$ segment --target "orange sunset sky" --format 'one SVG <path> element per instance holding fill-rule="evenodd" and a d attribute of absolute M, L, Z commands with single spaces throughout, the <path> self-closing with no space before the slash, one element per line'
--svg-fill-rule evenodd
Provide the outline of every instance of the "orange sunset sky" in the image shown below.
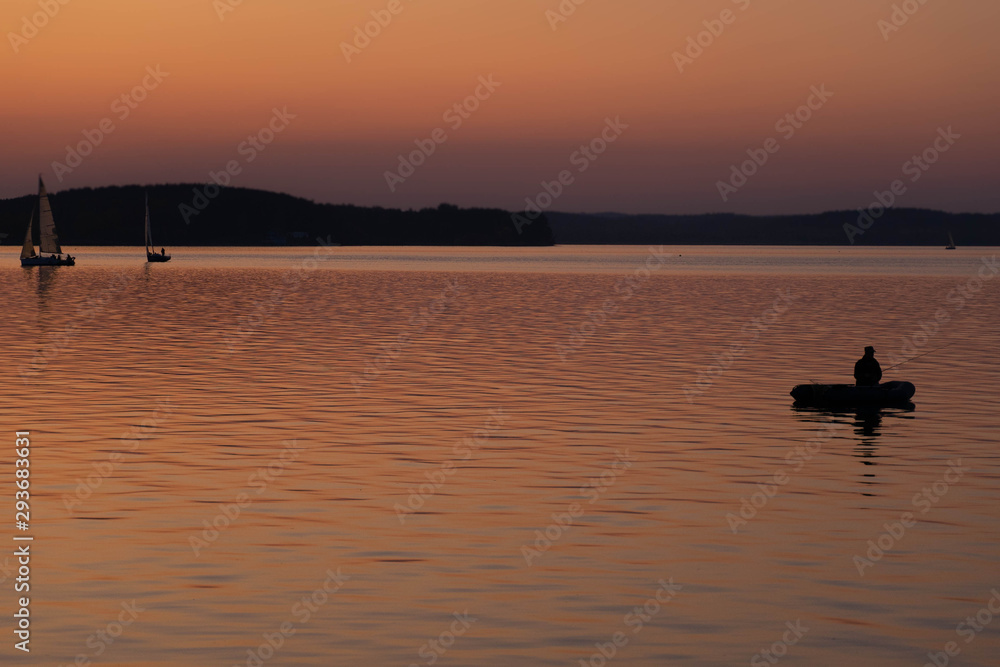
<path fill-rule="evenodd" d="M 896 204 L 959 211 L 1000 211 L 996 158 L 1000 144 L 1000 47 L 996 38 L 1000 4 L 994 0 L 836 0 L 584 0 L 566 20 L 555 21 L 561 0 L 400 0 L 390 23 L 348 62 L 343 49 L 391 0 L 188 0 L 4 0 L 0 3 L 3 159 L 0 165 L 0 198 L 29 194 L 41 172 L 51 190 L 132 183 L 201 182 L 233 160 L 241 165 L 232 185 L 282 191 L 320 201 L 409 208 L 449 202 L 464 206 L 520 207 L 565 169 L 575 177 L 551 208 L 564 211 L 796 213 L 863 206 L 903 174 L 903 163 L 933 145 L 939 127 L 962 135 Z M 724 202 L 716 184 L 773 136 L 781 146 L 748 182 Z M 449 137 L 413 174 L 391 192 L 384 175 L 438 127 Z M 607 118 L 620 118 L 629 128 L 582 174 L 570 161 L 575 150 L 599 136 Z M 811 87 L 824 85 L 834 95 L 788 140 L 776 131 L 775 122 L 807 101 Z M 52 166 L 107 118 L 115 127 L 72 172 L 57 174 Z M 456 130 L 443 119 L 444 112 L 476 91 L 481 75 L 501 84 Z M 276 107 L 296 116 L 250 164 L 240 143 L 267 126 Z M 149 66 L 169 74 L 123 117 L 116 100 L 142 83 Z M 707 22 L 721 33 L 680 71 L 675 58 Z M 898 30 L 887 31 L 895 6 L 904 4 L 914 13 L 897 13 Z M 730 24 L 712 24 L 727 10 Z"/>

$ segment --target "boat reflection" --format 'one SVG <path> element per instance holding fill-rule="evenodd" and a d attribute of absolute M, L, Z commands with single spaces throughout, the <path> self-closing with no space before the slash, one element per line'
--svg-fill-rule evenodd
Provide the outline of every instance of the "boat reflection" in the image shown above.
<path fill-rule="evenodd" d="M 801 420 L 816 423 L 850 425 L 858 441 L 853 454 L 867 467 L 875 467 L 878 463 L 879 456 L 876 445 L 878 438 L 883 435 L 886 420 L 903 419 L 914 420 L 913 413 L 917 407 L 911 402 L 889 407 L 884 406 L 822 407 L 794 405 L 793 409 Z M 874 470 L 868 469 L 862 473 L 863 483 L 869 487 L 876 483 Z M 870 493 L 862 493 L 866 496 L 875 495 Z"/>
<path fill-rule="evenodd" d="M 36 294 L 38 298 L 38 305 L 40 314 L 47 312 L 51 296 L 50 293 L 57 280 L 57 277 L 62 267 L 54 266 L 40 266 L 36 267 L 28 267 L 23 270 L 25 279 L 30 287 Z"/>
<path fill-rule="evenodd" d="M 859 444 L 865 446 L 873 446 L 883 431 L 883 420 L 888 419 L 913 419 L 912 414 L 916 408 L 915 403 L 907 402 L 902 404 L 890 406 L 856 406 L 852 407 L 842 406 L 830 406 L 824 407 L 793 405 L 793 410 L 800 415 L 805 421 L 816 422 L 850 424 L 859 440 Z M 815 415 L 826 419 L 807 418 L 807 415 Z"/>

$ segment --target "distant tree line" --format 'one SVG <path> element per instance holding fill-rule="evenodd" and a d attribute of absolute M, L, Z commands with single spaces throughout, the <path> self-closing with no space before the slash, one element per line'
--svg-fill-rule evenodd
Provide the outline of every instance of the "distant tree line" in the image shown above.
<path fill-rule="evenodd" d="M 856 211 L 835 211 L 812 215 L 752 216 L 730 214 L 674 215 L 575 214 L 548 212 L 534 219 L 527 213 L 514 214 L 498 209 L 463 209 L 447 204 L 418 211 L 323 204 L 287 195 L 258 190 L 187 184 L 76 189 L 50 195 L 61 240 L 65 245 L 110 245 L 135 246 L 143 244 L 144 198 L 148 193 L 155 244 L 159 246 L 253 246 L 314 245 L 319 238 L 344 245 L 531 246 L 561 244 L 780 245 L 946 245 L 951 234 L 957 245 L 1000 245 L 1000 214 L 952 214 L 933 210 L 889 208 L 879 218 L 865 219 Z M 36 195 L 0 201 L 0 238 L 5 245 L 20 244 L 33 209 L 37 215 Z"/>
<path fill-rule="evenodd" d="M 955 214 L 923 209 L 889 208 L 879 217 L 864 217 L 857 211 L 835 211 L 811 215 L 751 216 L 730 214 L 672 215 L 573 214 L 549 212 L 547 218 L 558 243 L 570 244 L 764 245 L 838 245 L 847 246 L 883 245 L 946 246 L 951 234 L 958 246 L 1000 246 L 1000 214 Z"/>
<path fill-rule="evenodd" d="M 552 245 L 554 241 L 547 219 L 540 219 L 518 233 L 509 212 L 497 209 L 463 209 L 447 204 L 420 210 L 405 210 L 322 204 L 284 194 L 248 189 L 189 184 L 87 188 L 49 194 L 61 242 L 65 245 L 105 245 L 138 246 L 144 242 L 145 197 L 148 193 L 154 240 L 157 246 L 256 246 L 313 245 L 318 237 L 345 245 L 512 246 Z M 35 195 L 0 201 L 0 233 L 7 234 L 4 245 L 20 244 L 33 210 L 37 217 L 37 199 Z M 37 222 L 34 237 L 38 242 Z"/>

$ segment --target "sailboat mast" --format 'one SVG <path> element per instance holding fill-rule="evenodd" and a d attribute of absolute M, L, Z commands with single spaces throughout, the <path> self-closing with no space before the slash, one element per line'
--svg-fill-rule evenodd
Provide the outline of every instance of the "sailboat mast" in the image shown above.
<path fill-rule="evenodd" d="M 56 229 L 49 199 L 43 181 L 39 175 L 39 211 L 40 233 L 40 251 L 43 253 L 62 254 L 62 251 Z"/>
<path fill-rule="evenodd" d="M 147 253 L 152 243 L 151 233 L 150 218 L 148 200 L 148 193 L 146 193 L 145 200 L 145 235 Z"/>

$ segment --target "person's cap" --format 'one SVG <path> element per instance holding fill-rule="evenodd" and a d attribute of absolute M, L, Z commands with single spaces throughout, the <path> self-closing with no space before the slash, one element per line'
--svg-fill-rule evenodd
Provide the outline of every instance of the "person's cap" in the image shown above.
<path fill-rule="evenodd" d="M 868 353 L 873 353 L 875 352 L 875 348 L 872 346 L 866 346 L 865 348 L 865 352 Z"/>

